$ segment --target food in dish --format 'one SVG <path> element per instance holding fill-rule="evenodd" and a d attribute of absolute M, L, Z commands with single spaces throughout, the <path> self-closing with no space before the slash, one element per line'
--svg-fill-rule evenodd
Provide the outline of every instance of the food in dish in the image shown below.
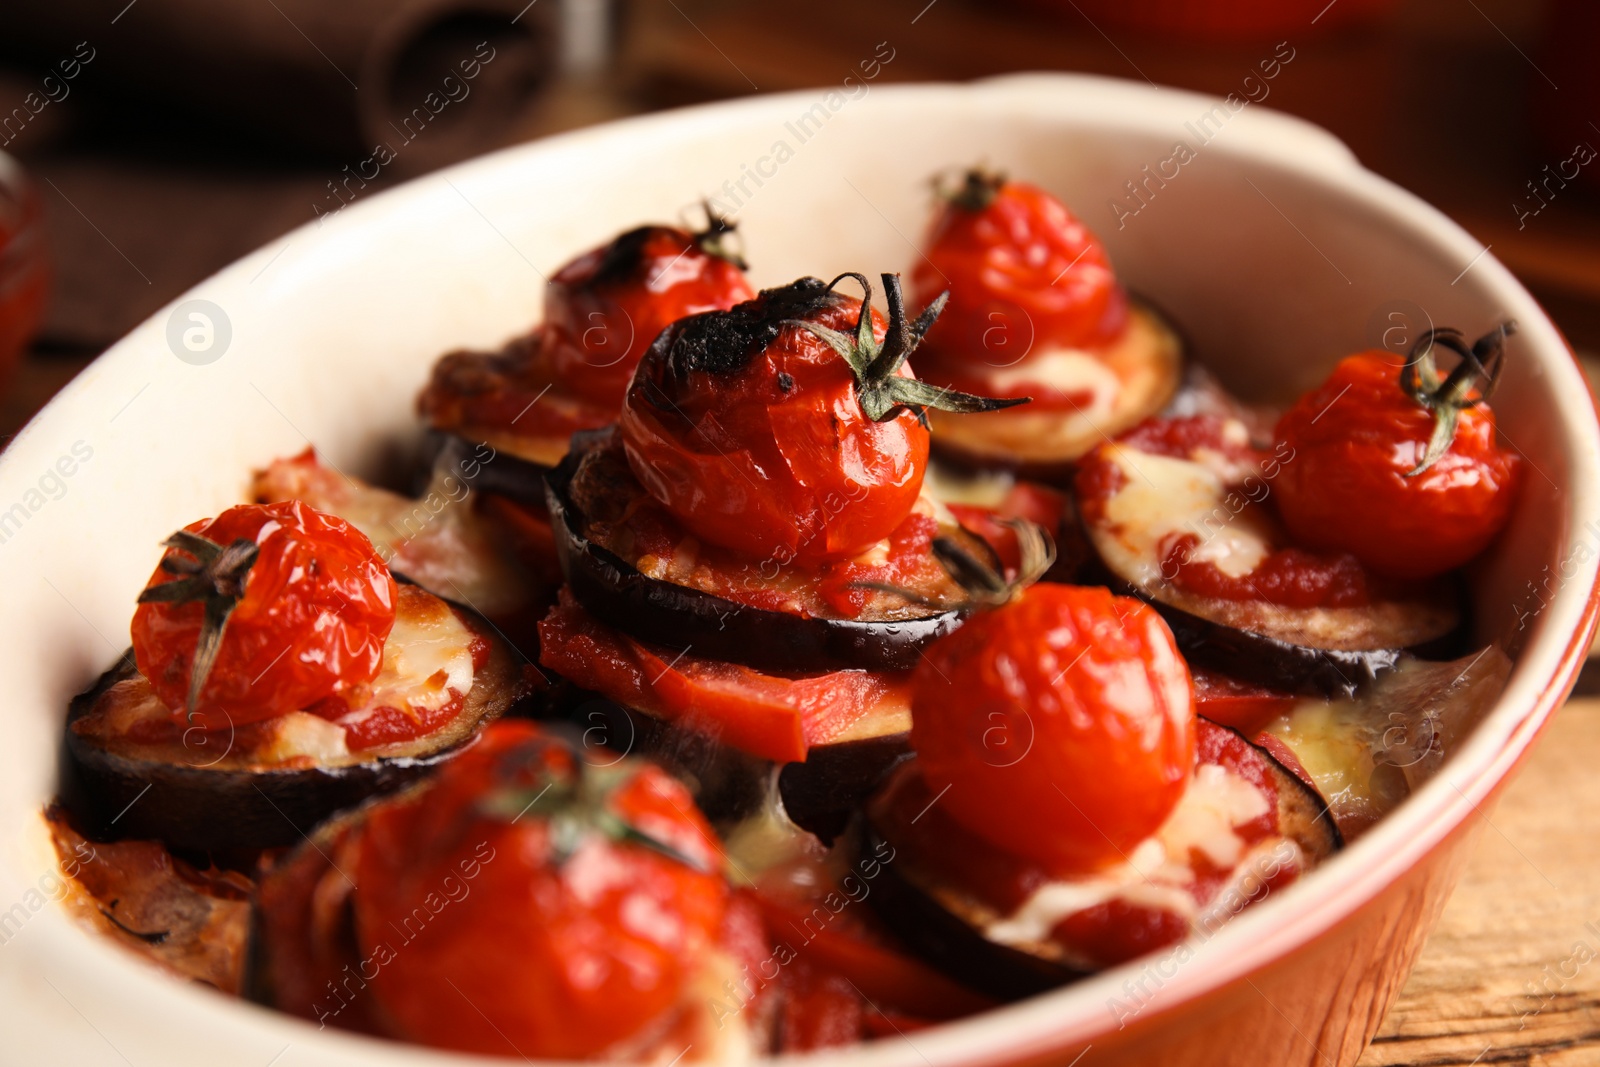
<path fill-rule="evenodd" d="M 1179 334 L 1151 304 L 1130 296 L 1116 278 L 1103 245 L 1064 204 L 1037 186 L 974 169 L 944 190 L 921 257 L 912 274 L 914 292 L 921 301 L 948 289 L 951 301 L 938 329 L 929 337 L 917 367 L 930 382 L 992 396 L 1032 398 L 1031 405 L 964 421 L 931 414 L 940 453 L 965 465 L 1022 470 L 1048 479 L 1065 476 L 1074 461 L 1108 435 L 1115 436 L 1162 410 L 1175 393 L 1183 374 L 1185 347 Z"/>
<path fill-rule="evenodd" d="M 395 789 L 449 758 L 517 700 L 525 686 L 512 654 L 480 619 L 412 585 L 398 585 L 364 534 L 295 500 L 269 505 L 241 505 L 175 533 L 133 616 L 133 653 L 74 703 L 67 728 L 67 749 L 89 824 L 186 848 L 230 852 L 290 844 L 323 818 L 376 792 Z"/>
<path fill-rule="evenodd" d="M 443 356 L 419 404 L 434 442 L 417 496 L 350 479 L 307 452 L 258 471 L 249 503 L 175 533 L 135 612 L 133 653 L 72 705 L 66 731 L 73 776 L 49 817 L 83 917 L 168 970 L 329 1026 L 450 1049 L 533 1058 L 733 1060 L 865 1041 L 960 1017 L 1155 952 L 1176 953 L 1315 870 L 1429 778 L 1499 692 L 1511 663 L 1497 647 L 1469 649 L 1459 573 L 1490 545 L 1514 505 L 1520 462 L 1497 440 L 1489 400 L 1507 356 L 1507 326 L 1470 345 L 1455 331 L 1432 331 L 1406 356 L 1359 352 L 1281 415 L 1236 400 L 1184 352 L 1177 329 L 1124 291 L 1100 245 L 1060 203 L 1034 187 L 973 172 L 943 200 L 910 308 L 895 274 L 806 278 L 755 293 L 723 245 L 728 229 L 635 228 L 555 272 L 541 325 L 500 353 Z M 988 316 L 1025 312 L 1037 335 L 1008 368 L 981 362 Z"/>
<path fill-rule="evenodd" d="M 600 427 L 615 420 L 639 359 L 663 328 L 684 316 L 730 307 L 753 296 L 741 256 L 732 249 L 733 227 L 711 212 L 706 229 L 696 233 L 665 225 L 639 226 L 573 259 L 552 275 L 545 288 L 541 324 L 496 353 L 458 351 L 441 358 L 417 405 L 432 430 L 475 446 L 483 441 L 535 471 L 505 463 L 492 477 L 492 488 L 535 505 L 543 503 L 537 470 L 560 462 L 572 432 Z"/>

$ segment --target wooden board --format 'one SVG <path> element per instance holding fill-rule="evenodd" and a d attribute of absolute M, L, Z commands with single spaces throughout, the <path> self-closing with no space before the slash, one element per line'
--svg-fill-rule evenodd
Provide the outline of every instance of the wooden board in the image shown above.
<path fill-rule="evenodd" d="M 1360 1063 L 1361 1067 L 1412 1067 L 1481 1064 L 1515 1064 L 1530 1067 L 1575 1067 L 1600 1064 L 1600 840 L 1594 817 L 1600 809 L 1600 697 L 1584 697 L 1571 700 L 1557 717 L 1479 835 L 1476 852 L 1393 1010 Z"/>

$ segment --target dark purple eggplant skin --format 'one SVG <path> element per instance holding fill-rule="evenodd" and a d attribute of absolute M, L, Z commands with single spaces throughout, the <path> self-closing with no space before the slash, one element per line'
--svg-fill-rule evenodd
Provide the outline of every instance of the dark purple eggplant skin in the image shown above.
<path fill-rule="evenodd" d="M 344 963 L 354 970 L 361 962 L 361 953 L 357 950 L 351 910 L 345 907 L 338 912 L 336 929 L 328 931 L 329 942 L 319 945 L 292 943 L 294 933 L 308 929 L 313 906 L 312 893 L 321 877 L 336 866 L 332 858 L 345 838 L 364 822 L 370 802 L 328 818 L 278 858 L 258 880 L 253 893 L 251 926 L 243 966 L 240 996 L 255 1003 L 308 1018 L 315 1016 L 280 1000 L 279 986 L 307 985 L 304 974 L 292 974 L 297 969 L 305 972 L 318 962 L 331 974 L 339 974 Z M 360 1032 L 379 1033 L 375 1020 L 368 1014 L 370 998 L 355 997 L 347 1003 L 329 993 L 330 1024 Z"/>
<path fill-rule="evenodd" d="M 988 939 L 979 929 L 941 904 L 925 887 L 932 875 L 911 866 L 907 857 L 898 853 L 885 864 L 872 899 L 884 923 L 922 958 L 946 974 L 977 991 L 1002 1000 L 1020 999 L 1087 977 L 1089 973 Z M 1299 826 L 1298 837 L 1313 869 L 1345 844 L 1323 798 L 1264 749 L 1251 743 L 1273 773 L 1277 788 L 1280 821 Z M 861 840 L 862 856 L 881 855 L 893 846 L 872 823 L 869 807 L 863 809 Z M 1204 720 L 1203 726 L 1244 736 L 1238 732 Z M 903 767 L 896 774 L 917 773 L 913 767 Z"/>
<path fill-rule="evenodd" d="M 65 737 L 64 799 L 90 835 L 105 838 L 157 839 L 176 849 L 228 854 L 295 844 L 330 814 L 415 782 L 462 749 L 482 728 L 505 712 L 520 697 L 523 686 L 513 653 L 497 640 L 488 667 L 491 676 L 473 687 L 480 707 L 471 732 L 425 755 L 379 758 L 350 766 L 260 770 L 207 768 L 201 755 L 194 764 L 131 757 L 115 753 L 77 734 L 71 727 L 109 686 L 136 673 L 131 652 L 70 704 Z"/>
<path fill-rule="evenodd" d="M 1286 642 L 1261 633 L 1237 629 L 1215 623 L 1152 598 L 1143 597 L 1164 618 L 1188 662 L 1220 671 L 1241 680 L 1300 693 L 1338 698 L 1353 696 L 1398 664 L 1403 653 L 1400 649 L 1354 651 L 1318 649 Z M 1122 592 L 1141 597 L 1140 591 L 1124 582 L 1116 581 Z"/>
<path fill-rule="evenodd" d="M 881 921 L 913 952 L 942 973 L 977 992 L 1007 1003 L 1042 993 L 1087 976 L 1008 945 L 989 940 L 974 927 L 936 901 L 906 874 L 898 859 L 884 864 L 870 899 Z M 862 857 L 878 855 L 891 846 L 868 822 L 862 833 Z"/>
<path fill-rule="evenodd" d="M 1347 699 L 1366 689 L 1382 674 L 1395 668 L 1406 654 L 1429 658 L 1454 656 L 1470 628 L 1465 609 L 1456 630 L 1440 638 L 1409 647 L 1360 650 L 1325 649 L 1289 642 L 1264 633 L 1227 626 L 1174 606 L 1111 571 L 1096 554 L 1081 574 L 1084 584 L 1105 585 L 1114 592 L 1143 600 L 1163 616 L 1187 662 L 1221 672 L 1240 680 L 1299 694 Z M 1085 529 L 1084 540 L 1090 553 L 1094 553 L 1093 540 Z"/>
<path fill-rule="evenodd" d="M 570 498 L 569 487 L 583 453 L 608 441 L 613 429 L 574 434 L 571 452 L 546 478 L 547 500 L 560 566 L 574 596 L 596 618 L 637 638 L 675 650 L 693 648 L 696 655 L 738 663 L 763 671 L 802 672 L 850 669 L 907 670 L 919 663 L 923 647 L 959 627 L 964 616 L 956 609 L 893 623 L 806 617 L 751 607 L 702 591 L 647 577 L 615 554 L 589 541 L 584 534 L 585 520 Z"/>
<path fill-rule="evenodd" d="M 689 785 L 700 810 L 715 824 L 728 826 L 761 810 L 775 765 L 696 732 L 591 693 L 574 700 L 561 715 L 581 731 L 580 752 L 586 761 L 602 766 L 629 754 L 647 757 Z M 910 756 L 909 735 L 901 731 L 811 747 L 806 761 L 784 764 L 778 771 L 778 789 L 786 812 L 793 823 L 829 844 L 843 832 L 856 810 L 899 762 Z"/>
<path fill-rule="evenodd" d="M 425 494 L 435 469 L 442 465 L 452 472 L 460 472 L 468 462 L 478 469 L 478 475 L 471 485 L 479 491 L 496 494 L 542 511 L 546 503 L 545 478 L 550 469 L 544 466 L 497 450 L 491 462 L 483 462 L 476 456 L 483 443 L 446 431 L 429 430 L 424 437 L 415 490 L 416 495 Z"/>

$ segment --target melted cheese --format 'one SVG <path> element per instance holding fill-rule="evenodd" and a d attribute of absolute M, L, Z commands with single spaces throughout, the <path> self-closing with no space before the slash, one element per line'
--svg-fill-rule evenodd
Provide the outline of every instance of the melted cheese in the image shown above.
<path fill-rule="evenodd" d="M 1216 764 L 1203 764 L 1197 768 L 1196 775 L 1186 797 L 1187 803 L 1179 804 L 1158 835 L 1165 851 L 1171 856 L 1186 856 L 1191 850 L 1205 856 L 1209 862 L 1220 868 L 1231 868 L 1240 863 L 1246 844 L 1232 829 L 1258 819 L 1270 811 L 1268 800 L 1254 785 Z"/>
<path fill-rule="evenodd" d="M 265 738 L 255 746 L 251 755 L 256 762 L 269 765 L 308 760 L 325 765 L 337 762 L 348 757 L 350 753 L 346 740 L 346 731 L 342 726 L 310 713 L 297 711 L 272 719 Z"/>
<path fill-rule="evenodd" d="M 1042 386 L 1078 400 L 1079 417 L 1097 420 L 1112 415 L 1124 383 L 1101 357 L 1092 351 L 1057 347 L 1048 349 L 1017 365 L 989 371 L 986 376 L 991 389 L 1005 396 L 1015 387 L 1030 388 Z"/>
<path fill-rule="evenodd" d="M 1122 864 L 1083 878 L 1053 881 L 1040 886 L 1013 914 L 988 926 L 985 935 L 995 942 L 1022 947 L 1048 940 L 1056 925 L 1073 914 L 1114 900 L 1169 911 L 1194 924 L 1203 912 L 1190 889 L 1195 879 L 1190 863 L 1191 850 L 1220 867 L 1236 868 L 1253 852 L 1235 830 L 1269 812 L 1268 799 L 1246 780 L 1217 764 L 1200 765 L 1175 810 L 1157 834 L 1138 845 Z M 1269 849 L 1284 839 L 1273 838 L 1264 843 Z"/>
<path fill-rule="evenodd" d="M 379 675 L 362 692 L 361 704 L 337 720 L 341 726 L 353 726 L 382 706 L 408 711 L 412 709 L 435 709 L 470 692 L 474 678 L 472 647 L 474 634 L 446 604 L 416 588 L 404 586 L 400 588 L 400 609 L 384 650 L 384 656 Z"/>
<path fill-rule="evenodd" d="M 1120 573 L 1139 576 L 1141 583 L 1156 584 L 1163 578 L 1163 561 L 1175 539 L 1187 534 L 1197 539 L 1190 558 L 1198 562 L 1210 562 L 1225 575 L 1238 578 L 1253 572 L 1272 551 L 1272 532 L 1257 510 L 1246 506 L 1243 494 L 1228 487 L 1233 470 L 1218 471 L 1210 464 L 1143 452 L 1121 443 L 1107 448 L 1107 455 L 1123 474 L 1123 486 L 1104 503 L 1104 528 L 1114 543 L 1106 547 L 1120 558 L 1110 561 Z"/>
<path fill-rule="evenodd" d="M 979 416 L 928 411 L 935 438 L 974 456 L 991 457 L 1004 463 L 1063 463 L 1077 458 L 1102 441 L 1123 432 L 1160 410 L 1176 390 L 1181 371 L 1182 345 L 1176 335 L 1150 309 L 1134 304 L 1123 336 L 1104 348 L 1093 351 L 1059 348 L 1043 351 L 1018 366 L 985 370 L 997 389 L 1016 384 L 1028 389 L 1030 384 L 1089 398 L 1076 409 L 1030 409 L 1029 405 Z"/>

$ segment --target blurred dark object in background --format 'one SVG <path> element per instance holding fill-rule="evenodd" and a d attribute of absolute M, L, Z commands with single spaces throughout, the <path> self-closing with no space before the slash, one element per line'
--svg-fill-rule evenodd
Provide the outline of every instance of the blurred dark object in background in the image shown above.
<path fill-rule="evenodd" d="M 374 153 L 384 144 L 397 157 L 403 148 L 411 171 L 461 158 L 495 144 L 555 72 L 560 41 L 556 5 L 514 0 L 340 0 L 138 0 L 108 25 L 105 0 L 50 0 L 7 14 L 2 47 L 14 58 L 43 69 L 89 50 L 98 69 L 97 91 L 117 93 L 123 106 L 175 107 L 225 123 L 235 132 L 335 156 Z M 115 48 L 98 34 L 118 32 Z"/>
<path fill-rule="evenodd" d="M 1569 180 L 1580 179 L 1592 190 L 1600 190 L 1600 165 L 1592 165 L 1600 139 L 1600 63 L 1596 63 L 1595 50 L 1600 44 L 1600 4 L 1593 0 L 1553 0 L 1540 65 L 1545 80 L 1535 82 L 1532 113 L 1543 142 L 1553 158 L 1550 167 L 1555 176 L 1542 174 L 1525 207 L 1538 204 L 1534 194 L 1542 190 L 1545 198 L 1562 189 Z M 1553 181 L 1553 188 L 1543 187 Z"/>
<path fill-rule="evenodd" d="M 0 152 L 0 392 L 7 387 L 22 353 L 33 336 L 43 316 L 48 284 L 40 201 L 36 191 L 16 161 Z"/>
<path fill-rule="evenodd" d="M 1106 26 L 1197 41 L 1263 42 L 1287 35 L 1302 37 L 1310 26 L 1316 33 L 1327 33 L 1373 23 L 1394 8 L 1397 0 L 1026 0 L 1032 6 L 1075 18 L 1081 17 Z"/>
<path fill-rule="evenodd" d="M 94 355 L 202 278 L 272 239 L 424 171 L 483 151 L 627 115 L 763 92 L 826 92 L 868 56 L 893 56 L 874 83 L 969 80 L 1018 71 L 1070 71 L 1148 81 L 1286 111 L 1329 128 L 1370 168 L 1432 202 L 1487 246 L 1529 286 L 1576 345 L 1600 350 L 1600 200 L 1584 177 L 1568 180 L 1576 143 L 1600 144 L 1597 67 L 1587 53 L 1600 37 L 1594 0 L 871 0 L 495 0 L 116 0 L 41 0 L 0 4 L 0 149 L 19 157 L 37 182 L 54 276 L 44 322 L 9 391 L 0 394 L 0 443 Z M 461 62 L 479 62 L 477 77 L 466 81 Z M 1274 79 L 1260 73 L 1290 54 Z"/>

